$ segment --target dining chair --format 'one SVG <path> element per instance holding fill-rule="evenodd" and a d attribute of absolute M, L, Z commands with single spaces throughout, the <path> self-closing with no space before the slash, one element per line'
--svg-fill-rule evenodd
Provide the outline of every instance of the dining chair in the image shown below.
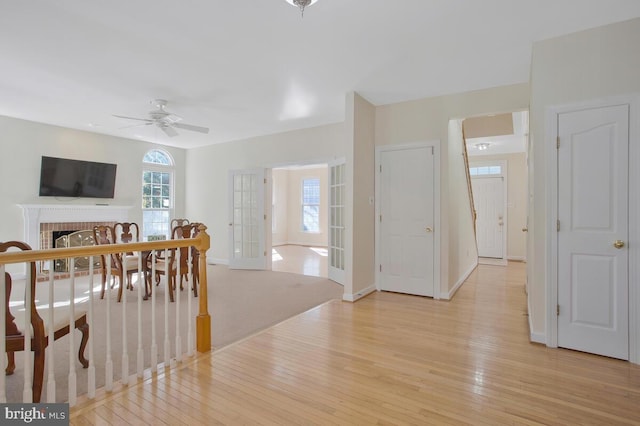
<path fill-rule="evenodd" d="M 111 268 L 111 275 L 113 280 L 118 279 L 119 285 L 117 300 L 120 303 L 122 296 L 122 292 L 125 284 L 127 288 L 132 288 L 132 274 L 138 272 L 138 259 L 137 255 L 131 254 L 130 256 L 126 254 L 123 256 L 121 252 L 108 255 L 101 255 L 102 271 L 101 299 L 104 298 L 107 268 Z M 114 227 L 107 225 L 101 225 L 93 227 L 95 245 L 115 244 L 121 242 L 118 238 Z M 114 283 L 112 280 L 111 286 L 113 288 Z"/>
<path fill-rule="evenodd" d="M 180 290 L 183 290 L 183 280 L 189 281 L 189 251 L 194 247 L 182 247 L 167 250 L 169 253 L 168 258 L 163 258 L 157 259 L 155 266 L 156 274 L 155 280 L 157 285 L 160 280 L 160 275 L 164 275 L 168 278 L 168 283 L 170 302 L 174 302 L 174 292 L 176 285 L 178 270 L 180 270 Z M 172 230 L 171 239 L 194 238 L 198 231 L 198 224 L 185 224 L 181 226 L 175 226 Z M 197 298 L 197 290 L 196 279 L 197 275 L 193 275 L 191 281 L 194 294 Z M 194 252 L 192 249 L 192 263 L 194 260 Z M 179 253 L 180 260 L 178 268 L 178 253 Z"/>
<path fill-rule="evenodd" d="M 53 307 L 53 325 L 49 321 L 49 315 L 41 316 L 35 303 L 36 297 L 36 271 L 35 262 L 29 262 L 30 268 L 30 282 L 25 284 L 31 286 L 31 299 L 28 303 L 31 317 L 31 349 L 34 353 L 33 360 L 33 374 L 32 395 L 34 404 L 40 402 L 43 383 L 45 360 L 45 350 L 49 343 L 48 339 L 50 327 L 53 327 L 53 336 L 55 341 L 69 333 L 69 306 L 63 306 Z M 17 305 L 11 301 L 12 278 L 9 273 L 5 271 L 5 346 L 8 362 L 5 371 L 5 375 L 12 375 L 15 370 L 15 352 L 23 351 L 25 346 L 24 332 L 25 328 L 25 308 L 27 301 Z M 78 358 L 83 368 L 88 368 L 88 360 L 83 356 L 89 338 L 89 326 L 87 322 L 87 310 L 75 305 L 74 310 L 74 327 L 82 333 L 78 354 Z M 17 241 L 0 243 L 0 252 L 6 252 L 10 250 L 31 250 L 30 246 L 25 243 Z"/>

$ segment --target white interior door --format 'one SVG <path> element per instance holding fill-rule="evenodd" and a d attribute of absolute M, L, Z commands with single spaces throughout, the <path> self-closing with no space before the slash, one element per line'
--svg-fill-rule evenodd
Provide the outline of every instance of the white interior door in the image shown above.
<path fill-rule="evenodd" d="M 559 137 L 558 160 L 558 346 L 624 359 L 629 358 L 628 279 L 629 255 L 627 247 L 629 218 L 628 189 L 629 105 L 621 105 L 558 114 L 558 133 Z"/>
<path fill-rule="evenodd" d="M 229 242 L 230 246 L 229 261 L 229 267 L 233 269 L 266 269 L 265 236 L 264 221 L 265 223 L 264 202 L 265 176 L 264 169 L 254 169 L 250 170 L 231 170 L 229 178 L 229 204 L 230 208 L 229 229 Z"/>
<path fill-rule="evenodd" d="M 342 159 L 341 161 L 329 164 L 329 223 L 328 276 L 330 279 L 344 285 L 345 275 L 345 232 L 344 211 L 345 205 L 344 201 L 345 197 L 345 163 Z"/>
<path fill-rule="evenodd" d="M 477 213 L 476 228 L 476 232 L 479 257 L 497 258 L 502 259 L 504 256 L 505 222 L 504 177 L 478 177 L 472 179 L 472 184 L 474 203 L 474 207 Z"/>
<path fill-rule="evenodd" d="M 434 234 L 439 231 L 435 229 L 434 212 L 434 148 L 429 145 L 417 148 L 380 151 L 379 178 L 380 189 L 379 194 L 379 260 L 378 287 L 383 290 L 427 296 L 434 296 Z"/>

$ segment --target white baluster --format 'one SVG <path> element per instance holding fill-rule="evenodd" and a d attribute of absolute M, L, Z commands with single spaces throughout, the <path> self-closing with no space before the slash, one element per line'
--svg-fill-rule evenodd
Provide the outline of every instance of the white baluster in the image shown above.
<path fill-rule="evenodd" d="M 6 403 L 6 384 L 5 371 L 7 364 L 7 357 L 5 356 L 6 350 L 6 309 L 5 305 L 7 304 L 5 291 L 6 287 L 5 268 L 5 264 L 0 264 L 0 339 L 0 368 L 1 366 L 0 375 L 0 403 Z"/>
<path fill-rule="evenodd" d="M 74 361 L 75 341 L 75 292 L 75 258 L 70 258 L 70 288 L 69 325 L 69 374 L 68 383 L 69 397 L 68 401 L 71 408 L 76 405 L 77 392 L 76 373 L 76 366 Z M 50 345 L 53 346 L 53 340 L 50 340 Z M 50 326 L 53 327 L 53 322 Z"/>
<path fill-rule="evenodd" d="M 194 333 L 192 325 L 193 321 L 192 308 L 193 293 L 193 289 L 188 288 L 188 312 L 187 319 L 188 323 L 187 338 L 187 349 L 189 357 L 193 356 L 194 352 Z M 188 249 L 188 276 L 191 280 L 191 286 L 195 288 L 196 282 L 193 276 L 193 263 L 192 249 L 191 245 Z"/>
<path fill-rule="evenodd" d="M 146 287 L 146 278 L 143 273 L 143 266 L 142 264 L 143 256 L 142 252 L 138 252 L 138 305 L 137 319 L 138 321 L 138 339 L 137 362 L 137 375 L 139 378 L 143 378 L 144 364 L 144 358 L 142 328 L 142 303 L 143 297 L 142 293 L 143 287 Z"/>
<path fill-rule="evenodd" d="M 121 253 L 121 264 L 122 272 L 121 270 L 122 278 L 120 284 L 122 291 L 122 298 L 121 300 L 122 308 L 122 372 L 121 381 L 123 385 L 128 385 L 128 379 L 129 363 L 128 358 L 127 335 L 126 310 L 128 289 L 127 282 L 127 276 L 126 253 Z"/>
<path fill-rule="evenodd" d="M 89 311 L 88 315 L 89 329 L 89 357 L 88 380 L 88 397 L 91 399 L 95 398 L 96 386 L 96 372 L 94 360 L 94 344 L 93 333 L 95 333 L 94 324 L 94 257 L 90 255 L 89 262 Z"/>
<path fill-rule="evenodd" d="M 170 364 L 170 352 L 169 329 L 169 300 L 170 288 L 169 284 L 170 276 L 170 264 L 168 256 L 168 251 L 166 248 L 164 251 L 165 267 L 165 277 L 164 320 L 164 329 L 165 333 L 164 338 L 164 365 L 166 369 Z"/>
<path fill-rule="evenodd" d="M 107 309 L 106 318 L 106 352 L 105 375 L 105 389 L 110 392 L 113 388 L 113 364 L 111 352 L 111 307 L 111 282 L 112 276 L 111 272 L 112 264 L 112 255 L 106 255 L 106 267 L 107 271 L 106 275 L 107 297 L 106 305 Z"/>
<path fill-rule="evenodd" d="M 32 291 L 31 286 L 32 272 L 31 263 L 27 261 L 27 270 L 25 286 L 25 318 L 23 335 L 24 333 L 24 350 L 23 354 L 24 358 L 24 376 L 23 399 L 23 403 L 33 403 L 32 382 L 31 344 L 31 336 L 32 332 L 31 321 L 31 309 Z M 6 355 L 2 354 L 3 358 Z"/>
<path fill-rule="evenodd" d="M 154 249 L 151 254 L 151 258 L 152 266 L 150 280 L 151 301 L 152 305 L 151 308 L 152 330 L 151 357 L 151 368 L 152 372 L 157 372 L 158 356 L 158 347 L 156 337 L 156 292 L 153 288 L 156 274 L 156 253 Z"/>
<path fill-rule="evenodd" d="M 172 363 L 172 368 L 176 362 L 180 362 L 182 359 L 182 342 L 180 332 L 180 304 L 181 294 L 179 281 L 181 283 L 182 279 L 181 256 L 181 248 L 178 248 L 176 258 L 177 265 L 176 276 L 176 295 L 175 299 L 176 305 L 176 317 L 175 321 L 176 329 L 175 336 L 176 334 L 176 342 L 175 340 L 176 348 L 175 357 Z"/>
<path fill-rule="evenodd" d="M 47 353 L 46 358 L 48 362 L 47 396 L 47 402 L 54 403 L 56 398 L 55 389 L 56 387 L 54 369 L 54 325 L 54 270 L 49 270 L 49 287 L 48 291 L 49 297 L 48 326 L 48 342 L 50 342 L 47 347 L 46 352 Z"/>

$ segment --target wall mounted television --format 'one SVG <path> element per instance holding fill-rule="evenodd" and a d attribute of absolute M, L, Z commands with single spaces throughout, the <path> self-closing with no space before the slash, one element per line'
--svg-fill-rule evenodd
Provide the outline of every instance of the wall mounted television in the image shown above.
<path fill-rule="evenodd" d="M 116 173 L 117 165 L 113 164 L 42 156 L 39 195 L 44 196 L 102 198 L 114 198 Z"/>

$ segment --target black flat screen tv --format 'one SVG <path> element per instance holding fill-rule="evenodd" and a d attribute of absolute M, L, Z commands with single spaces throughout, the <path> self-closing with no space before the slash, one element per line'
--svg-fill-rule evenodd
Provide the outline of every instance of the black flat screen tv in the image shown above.
<path fill-rule="evenodd" d="M 45 196 L 101 198 L 113 198 L 115 190 L 116 169 L 118 165 L 114 164 L 42 156 L 39 195 Z"/>

